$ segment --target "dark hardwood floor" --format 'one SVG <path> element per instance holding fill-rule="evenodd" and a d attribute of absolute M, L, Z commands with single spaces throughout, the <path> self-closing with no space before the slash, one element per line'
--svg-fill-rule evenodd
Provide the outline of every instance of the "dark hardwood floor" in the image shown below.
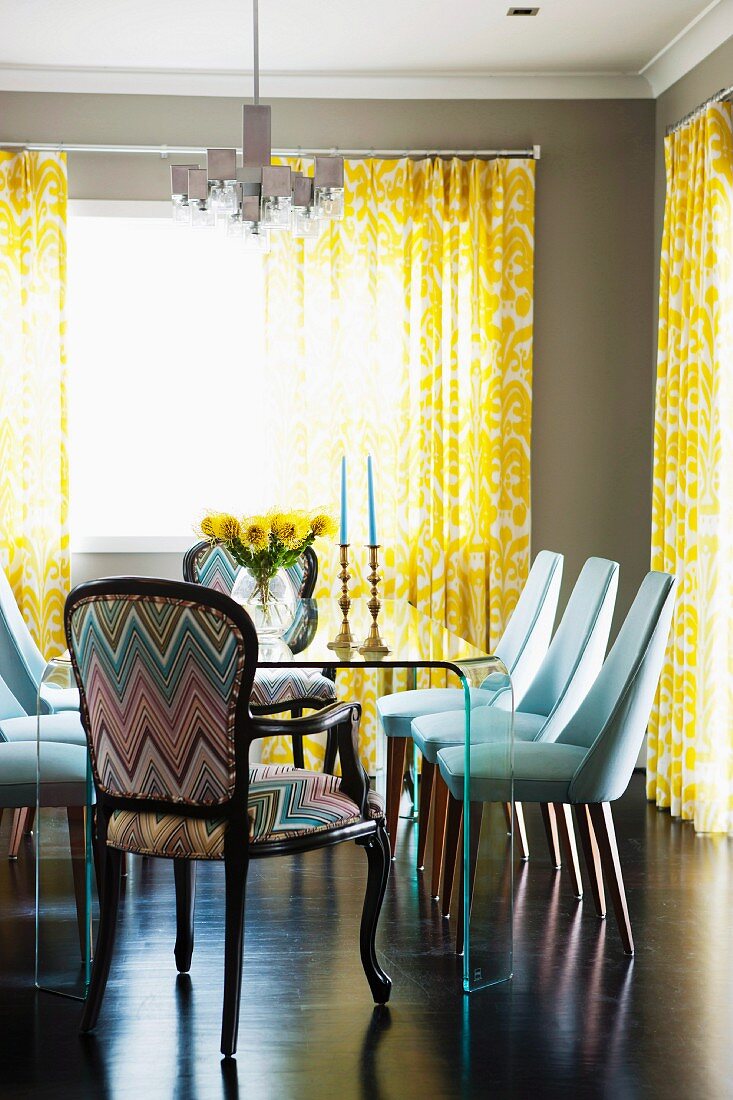
<path fill-rule="evenodd" d="M 394 982 L 390 1008 L 375 1016 L 359 960 L 358 923 L 366 866 L 365 855 L 352 844 L 302 857 L 252 864 L 249 880 L 242 1013 L 237 1061 L 223 1065 L 218 1054 L 222 991 L 223 867 L 199 865 L 196 940 L 191 976 L 177 977 L 172 953 L 175 933 L 172 866 L 162 861 L 133 859 L 125 889 L 116 955 L 97 1034 L 83 1041 L 77 1035 L 80 1005 L 33 989 L 33 839 L 27 838 L 16 866 L 0 857 L 0 1097 L 205 1100 L 212 1098 L 387 1100 L 512 1096 L 713 1098 L 733 1096 L 733 885 L 729 840 L 700 836 L 645 804 L 641 775 L 614 809 L 637 949 L 633 961 L 623 956 L 614 920 L 597 921 L 589 891 L 581 904 L 573 898 L 567 876 L 551 870 L 539 812 L 527 812 L 532 862 L 517 866 L 514 981 L 465 998 L 459 990 L 459 964 L 437 905 L 429 898 L 429 872 L 416 876 L 414 826 L 403 821 L 403 844 L 390 881 L 379 937 L 381 957 Z M 7 852 L 9 813 L 0 831 L 0 851 Z"/>

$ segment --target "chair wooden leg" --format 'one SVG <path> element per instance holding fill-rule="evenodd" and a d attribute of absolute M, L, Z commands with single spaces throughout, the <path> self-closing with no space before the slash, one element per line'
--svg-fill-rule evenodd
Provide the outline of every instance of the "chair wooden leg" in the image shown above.
<path fill-rule="evenodd" d="M 606 907 L 601 860 L 598 846 L 592 824 L 590 820 L 588 805 L 575 805 L 575 817 L 587 867 L 596 913 L 599 918 L 606 918 Z"/>
<path fill-rule="evenodd" d="M 333 775 L 335 771 L 338 749 L 338 737 L 336 729 L 332 729 L 327 732 L 327 736 L 323 769 L 325 773 Z"/>
<path fill-rule="evenodd" d="M 27 830 L 26 823 L 31 809 L 23 807 L 14 809 L 12 818 L 9 847 L 9 858 L 12 860 L 17 860 L 23 835 Z"/>
<path fill-rule="evenodd" d="M 292 741 L 293 762 L 295 767 L 300 769 L 304 769 L 304 749 L 302 737 L 297 736 L 293 736 Z M 296 719 L 301 717 L 304 709 L 300 706 L 294 706 L 290 708 L 290 714 L 291 718 Z"/>
<path fill-rule="evenodd" d="M 583 888 L 577 849 L 575 838 L 570 805 L 562 803 L 553 804 L 559 836 L 563 852 L 567 861 L 574 895 L 578 898 L 583 898 Z"/>
<path fill-rule="evenodd" d="M 106 845 L 106 822 L 98 830 L 99 861 L 102 866 L 102 892 L 100 902 L 100 917 L 89 991 L 85 1003 L 79 1031 L 86 1033 L 94 1029 L 97 1021 L 109 974 L 115 939 L 121 878 L 120 871 L 120 852 Z"/>
<path fill-rule="evenodd" d="M 418 870 L 424 870 L 425 855 L 430 818 L 436 766 L 423 758 L 419 786 L 418 832 L 417 863 Z"/>
<path fill-rule="evenodd" d="M 238 837 L 234 838 L 234 830 L 230 830 L 233 839 L 225 838 L 225 962 L 221 1041 L 221 1053 L 226 1057 L 230 1057 L 236 1053 L 241 991 L 244 931 L 245 896 L 248 857 Z"/>
<path fill-rule="evenodd" d="M 80 942 L 80 949 L 83 958 L 85 941 L 86 880 L 85 865 L 86 840 L 85 827 L 85 808 L 81 806 L 67 807 L 67 817 L 74 889 Z M 90 943 L 92 931 L 91 912 L 88 914 Z"/>
<path fill-rule="evenodd" d="M 189 973 L 194 945 L 194 925 L 196 870 L 196 861 L 187 859 L 173 859 L 175 884 L 177 932 L 174 953 L 178 973 Z"/>
<path fill-rule="evenodd" d="M 627 955 L 634 955 L 634 945 L 613 820 L 610 803 L 595 803 L 588 806 L 591 821 L 598 846 L 605 880 L 609 890 L 624 950 Z"/>
<path fill-rule="evenodd" d="M 398 819 L 403 787 L 404 774 L 407 752 L 407 738 L 391 737 L 388 739 L 387 792 L 386 819 L 391 851 L 393 861 L 396 855 L 396 846 Z"/>
<path fill-rule="evenodd" d="M 356 843 L 365 848 L 368 860 L 368 875 L 360 931 L 360 949 L 362 965 L 376 1005 L 385 1005 L 389 999 L 392 983 L 388 975 L 382 970 L 377 957 L 375 943 L 378 922 L 389 876 L 391 862 L 388 836 L 384 827 L 380 824 L 374 834 Z"/>
<path fill-rule="evenodd" d="M 562 864 L 560 845 L 556 815 L 553 804 L 549 804 L 541 803 L 540 807 L 544 826 L 548 843 L 552 865 L 556 869 L 560 869 Z"/>
<path fill-rule="evenodd" d="M 469 880 L 468 891 L 470 913 L 474 892 L 481 825 L 483 813 L 483 803 L 476 803 L 472 802 L 470 811 L 469 866 Z M 462 955 L 464 947 L 464 912 L 465 898 L 464 879 L 465 869 L 462 850 L 459 855 L 461 871 L 460 878 L 458 914 L 456 933 L 456 954 Z"/>
<path fill-rule="evenodd" d="M 517 847 L 520 854 L 520 858 L 525 862 L 529 860 L 529 850 L 526 827 L 523 810 L 523 805 L 519 802 L 514 802 L 514 814 L 516 831 L 515 836 L 517 843 Z"/>
<path fill-rule="evenodd" d="M 434 786 L 433 827 L 433 841 L 431 879 L 431 894 L 433 898 L 438 898 L 440 894 L 446 831 L 446 824 L 449 794 L 449 790 L 438 769 L 436 769 Z"/>
<path fill-rule="evenodd" d="M 36 806 L 28 807 L 25 825 L 25 834 L 32 834 L 36 815 Z"/>
<path fill-rule="evenodd" d="M 459 853 L 463 807 L 463 803 L 450 795 L 448 801 L 447 819 L 443 862 L 442 911 L 443 917 L 447 918 L 450 913 L 451 899 L 457 861 Z"/>

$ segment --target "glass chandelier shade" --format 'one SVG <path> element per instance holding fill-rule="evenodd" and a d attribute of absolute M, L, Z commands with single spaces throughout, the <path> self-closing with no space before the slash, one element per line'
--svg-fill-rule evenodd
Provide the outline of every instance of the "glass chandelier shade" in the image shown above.
<path fill-rule="evenodd" d="M 295 239 L 317 238 L 323 223 L 344 219 L 344 164 L 341 156 L 314 156 L 313 176 L 291 171 L 291 167 L 271 165 L 271 107 L 259 104 L 258 24 L 257 0 L 253 0 L 254 30 L 254 105 L 243 105 L 242 159 L 239 166 L 237 149 L 211 148 L 207 150 L 207 165 L 171 165 L 172 216 L 175 224 L 200 229 L 224 226 L 228 237 L 242 241 L 249 250 L 268 251 L 269 232 L 289 231 Z"/>

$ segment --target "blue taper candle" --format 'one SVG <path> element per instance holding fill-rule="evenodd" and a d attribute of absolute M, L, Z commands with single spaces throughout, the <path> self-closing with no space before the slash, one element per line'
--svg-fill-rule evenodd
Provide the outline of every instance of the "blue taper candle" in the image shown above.
<path fill-rule="evenodd" d="M 367 461 L 368 501 L 368 520 L 369 524 L 368 539 L 368 545 L 377 546 L 377 537 L 375 507 L 374 494 L 373 464 L 371 455 L 369 455 Z"/>
<path fill-rule="evenodd" d="M 341 481 L 340 526 L 340 544 L 344 545 L 348 544 L 347 494 L 346 481 L 346 458 L 344 454 L 341 460 Z"/>

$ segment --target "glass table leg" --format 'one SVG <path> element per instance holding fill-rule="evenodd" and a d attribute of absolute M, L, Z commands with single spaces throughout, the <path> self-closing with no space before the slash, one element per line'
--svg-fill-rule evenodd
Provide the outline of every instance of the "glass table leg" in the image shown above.
<path fill-rule="evenodd" d="M 457 934 L 459 948 L 462 931 L 463 945 L 463 990 L 468 993 L 511 979 L 513 971 L 513 748 L 513 709 L 510 679 L 507 674 L 504 690 L 496 694 L 492 710 L 494 738 L 491 748 L 490 789 L 484 779 L 486 756 L 477 752 L 471 740 L 472 713 L 469 680 L 463 679 L 466 734 L 464 754 L 462 873 Z M 471 799 L 472 763 L 482 759 L 482 791 L 491 797 L 487 802 Z"/>
<path fill-rule="evenodd" d="M 48 805 L 44 785 L 44 744 L 42 740 L 42 723 L 38 721 L 36 742 L 35 899 L 35 986 L 40 989 L 81 1000 L 86 997 L 91 975 L 93 902 L 92 877 L 92 777 L 88 754 L 82 746 L 69 746 L 70 751 L 78 753 L 85 764 L 80 766 L 80 783 L 69 784 L 68 805 Z M 53 668 L 53 661 L 44 675 L 44 682 L 58 682 L 64 672 Z"/>

